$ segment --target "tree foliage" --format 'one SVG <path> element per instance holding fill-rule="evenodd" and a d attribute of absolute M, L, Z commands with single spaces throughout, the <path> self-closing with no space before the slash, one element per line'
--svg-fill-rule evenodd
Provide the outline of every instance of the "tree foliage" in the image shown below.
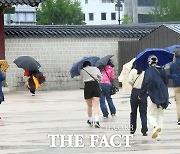
<path fill-rule="evenodd" d="M 153 9 L 152 8 L 152 13 L 150 13 L 150 15 L 153 21 L 161 22 L 174 21 L 180 21 L 180 0 L 153 0 L 155 5 Z"/>
<path fill-rule="evenodd" d="M 80 6 L 80 2 L 76 0 L 75 1 L 69 0 L 46 0 L 45 2 L 41 4 L 41 5 L 37 10 L 37 24 L 44 25 L 77 25 L 84 24 L 84 15 L 82 11 Z"/>
<path fill-rule="evenodd" d="M 122 24 L 128 24 L 132 23 L 132 18 L 129 17 L 128 14 L 127 15 L 126 13 L 122 19 Z"/>

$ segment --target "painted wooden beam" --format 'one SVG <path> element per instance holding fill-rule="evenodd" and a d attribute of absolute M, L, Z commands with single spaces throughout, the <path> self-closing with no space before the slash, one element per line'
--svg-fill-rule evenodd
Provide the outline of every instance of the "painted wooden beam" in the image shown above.
<path fill-rule="evenodd" d="M 4 13 L 0 13 L 0 60 L 4 60 L 5 58 L 5 44 L 4 29 Z"/>

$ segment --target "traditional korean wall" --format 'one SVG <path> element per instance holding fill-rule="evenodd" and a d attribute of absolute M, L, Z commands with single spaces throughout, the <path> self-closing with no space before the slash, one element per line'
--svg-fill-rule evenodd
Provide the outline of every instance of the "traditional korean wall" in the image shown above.
<path fill-rule="evenodd" d="M 26 80 L 23 76 L 23 70 L 18 68 L 12 61 L 19 56 L 24 55 L 28 55 L 33 57 L 39 61 L 42 66 L 40 69 L 46 77 L 47 82 L 44 83 L 41 90 L 58 89 L 74 89 L 78 88 L 83 87 L 82 83 L 79 79 L 79 77 L 71 78 L 69 72 L 71 67 L 73 63 L 85 56 L 98 56 L 102 57 L 109 54 L 113 54 L 115 55 L 113 59 L 116 66 L 115 68 L 116 72 L 118 68 L 117 64 L 118 60 L 117 61 L 118 49 L 118 41 L 123 39 L 115 38 L 41 38 L 43 39 L 37 38 L 18 38 L 14 39 L 5 39 L 6 56 L 6 60 L 8 60 L 10 66 L 7 72 L 7 83 L 10 90 L 17 90 L 21 89 L 25 87 L 24 85 Z"/>

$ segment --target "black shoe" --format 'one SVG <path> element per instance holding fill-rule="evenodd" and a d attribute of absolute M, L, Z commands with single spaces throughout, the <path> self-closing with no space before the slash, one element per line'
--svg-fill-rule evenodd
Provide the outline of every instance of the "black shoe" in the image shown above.
<path fill-rule="evenodd" d="M 112 117 L 115 117 L 115 114 L 111 114 Z"/>
<path fill-rule="evenodd" d="M 180 125 L 180 120 L 178 120 L 177 123 L 177 125 Z"/>
<path fill-rule="evenodd" d="M 95 128 L 100 128 L 100 125 L 98 121 L 94 123 Z"/>
<path fill-rule="evenodd" d="M 91 126 L 92 127 L 93 126 L 93 122 L 91 122 L 88 120 L 87 119 L 87 124 Z"/>
<path fill-rule="evenodd" d="M 143 133 L 143 136 L 147 136 L 147 133 Z"/>

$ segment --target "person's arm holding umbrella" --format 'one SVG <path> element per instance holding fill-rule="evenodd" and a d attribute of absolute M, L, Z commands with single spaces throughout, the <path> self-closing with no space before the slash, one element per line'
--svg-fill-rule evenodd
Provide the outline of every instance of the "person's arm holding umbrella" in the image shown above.
<path fill-rule="evenodd" d="M 24 69 L 24 76 L 27 77 L 29 76 L 29 71 Z"/>

